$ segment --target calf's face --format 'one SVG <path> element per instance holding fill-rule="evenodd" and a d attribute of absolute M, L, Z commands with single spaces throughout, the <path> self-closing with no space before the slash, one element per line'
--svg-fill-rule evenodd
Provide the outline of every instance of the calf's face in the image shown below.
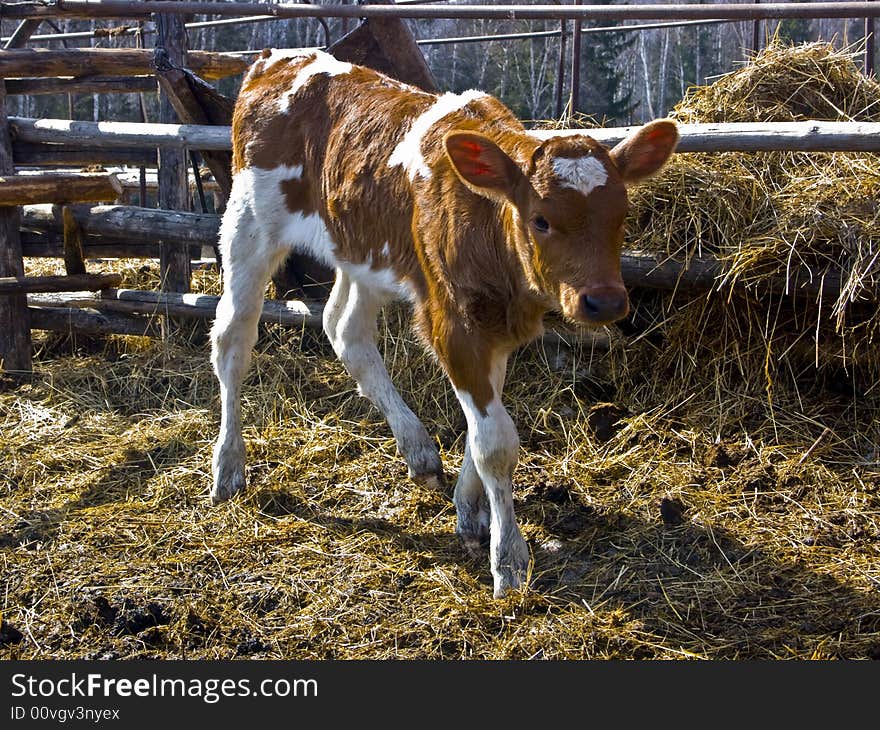
<path fill-rule="evenodd" d="M 470 132 L 452 132 L 444 138 L 447 154 L 461 180 L 474 192 L 513 206 L 513 225 L 507 236 L 512 238 L 530 286 L 546 298 L 548 307 L 557 309 L 574 322 L 601 327 L 627 315 L 630 306 L 619 268 L 624 222 L 628 206 L 627 187 L 657 172 L 670 157 L 679 139 L 674 121 L 659 120 L 646 125 L 611 150 L 585 135 L 552 138 L 533 148 L 530 158 L 519 165 L 488 137 Z"/>

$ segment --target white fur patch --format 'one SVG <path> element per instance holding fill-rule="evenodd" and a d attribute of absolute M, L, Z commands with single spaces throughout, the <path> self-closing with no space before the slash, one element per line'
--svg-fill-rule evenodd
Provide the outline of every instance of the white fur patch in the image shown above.
<path fill-rule="evenodd" d="M 236 173 L 233 184 L 236 205 L 244 205 L 253 212 L 253 224 L 260 229 L 258 240 L 265 241 L 272 251 L 291 248 L 307 253 L 330 267 L 342 269 L 351 279 L 391 297 L 413 300 L 414 294 L 408 285 L 400 281 L 391 268 L 373 268 L 372 250 L 365 263 L 355 264 L 339 261 L 336 255 L 336 246 L 324 221 L 318 213 L 305 214 L 288 209 L 282 186 L 285 181 L 302 179 L 303 165 L 281 166 L 270 169 L 252 167 L 243 169 Z M 252 256 L 265 256 L 271 253 L 260 251 L 256 245 Z M 240 216 L 225 216 L 223 221 L 237 221 Z"/>
<path fill-rule="evenodd" d="M 299 92 L 309 81 L 314 75 L 326 74 L 330 77 L 349 73 L 352 69 L 352 63 L 339 61 L 331 55 L 321 51 L 316 51 L 314 60 L 302 68 L 297 75 L 290 89 L 282 94 L 279 100 L 279 107 L 281 112 L 286 112 L 291 98 Z"/>
<path fill-rule="evenodd" d="M 319 52 L 317 48 L 294 48 L 292 49 L 271 49 L 268 57 L 261 59 L 263 65 L 261 71 L 264 72 L 277 62 L 289 59 L 296 59 L 315 54 Z"/>
<path fill-rule="evenodd" d="M 414 300 L 414 293 L 406 283 L 399 280 L 393 270 L 384 268 L 380 269 L 372 269 L 372 261 L 369 257 L 366 263 L 360 264 L 341 263 L 337 264 L 351 279 L 365 286 L 369 289 L 380 292 L 385 295 L 398 299 Z"/>
<path fill-rule="evenodd" d="M 448 92 L 438 97 L 431 107 L 416 118 L 409 130 L 393 151 L 388 160 L 388 167 L 403 166 L 412 181 L 419 175 L 426 178 L 430 178 L 430 170 L 427 165 L 421 150 L 421 145 L 424 137 L 433 125 L 449 114 L 461 109 L 474 100 L 484 97 L 486 93 L 475 90 L 468 90 L 459 95 Z"/>
<path fill-rule="evenodd" d="M 281 183 L 302 177 L 303 169 L 301 165 L 290 166 L 282 165 L 271 169 L 252 167 L 243 169 L 236 173 L 234 185 L 238 186 L 253 211 L 255 221 L 268 241 L 274 246 L 293 248 L 309 253 L 319 260 L 333 266 L 335 265 L 334 245 L 329 232 L 320 216 L 316 213 L 306 215 L 288 210 Z"/>
<path fill-rule="evenodd" d="M 575 158 L 558 157 L 553 159 L 553 168 L 562 186 L 577 190 L 587 197 L 594 189 L 605 184 L 608 178 L 608 172 L 603 163 L 593 156 L 589 155 Z"/>
<path fill-rule="evenodd" d="M 388 258 L 390 257 L 390 242 L 386 241 L 383 246 L 381 253 L 383 257 Z"/>

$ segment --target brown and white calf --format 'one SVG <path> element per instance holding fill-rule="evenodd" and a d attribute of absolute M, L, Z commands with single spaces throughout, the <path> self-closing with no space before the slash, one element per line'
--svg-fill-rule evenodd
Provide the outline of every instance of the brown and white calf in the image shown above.
<path fill-rule="evenodd" d="M 679 138 L 673 121 L 652 121 L 610 151 L 586 135 L 538 141 L 496 98 L 480 92 L 429 94 L 322 52 L 265 52 L 244 80 L 233 118 L 234 184 L 219 236 L 226 280 L 213 331 L 213 363 L 221 388 L 222 421 L 213 459 L 213 501 L 226 500 L 245 486 L 245 452 L 240 419 L 240 387 L 255 340 L 265 288 L 271 274 L 292 249 L 308 253 L 336 270 L 336 280 L 323 316 L 324 329 L 336 353 L 367 398 L 383 412 L 414 479 L 442 478 L 442 466 L 433 439 L 393 386 L 375 344 L 377 314 L 386 301 L 399 297 L 412 302 L 417 332 L 448 375 L 466 417 L 469 431 L 463 465 L 454 492 L 458 533 L 469 551 L 490 538 L 490 562 L 496 596 L 523 583 L 530 556 L 515 519 L 511 481 L 520 448 L 516 429 L 501 400 L 507 359 L 513 350 L 541 332 L 543 313 L 555 308 L 574 321 L 599 327 L 627 315 L 629 301 L 621 278 L 620 258 L 628 185 L 655 173 L 670 156 Z"/>

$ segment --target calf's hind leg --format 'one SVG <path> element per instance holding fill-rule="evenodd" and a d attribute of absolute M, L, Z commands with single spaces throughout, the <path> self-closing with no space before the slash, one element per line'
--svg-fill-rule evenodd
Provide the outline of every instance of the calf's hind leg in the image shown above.
<path fill-rule="evenodd" d="M 215 504 L 230 498 L 245 486 L 245 446 L 242 436 L 240 398 L 241 384 L 250 363 L 252 350 L 257 338 L 258 325 L 268 279 L 286 253 L 285 249 L 271 246 L 260 231 L 250 206 L 242 196 L 236 196 L 234 187 L 220 231 L 220 243 L 224 274 L 224 290 L 217 307 L 216 318 L 211 332 L 212 350 L 211 360 L 220 385 L 221 405 L 221 424 L 213 455 L 213 486 L 210 497 Z"/>
<path fill-rule="evenodd" d="M 376 322 L 380 308 L 385 300 L 381 293 L 371 291 L 368 287 L 352 278 L 342 270 L 338 270 L 335 283 L 324 312 L 324 329 L 337 355 L 357 383 L 360 394 L 367 398 L 382 412 L 393 432 L 399 451 L 406 461 L 410 477 L 422 482 L 443 481 L 442 465 L 435 445 L 421 422 L 404 401 L 390 379 L 386 367 L 376 346 Z"/>

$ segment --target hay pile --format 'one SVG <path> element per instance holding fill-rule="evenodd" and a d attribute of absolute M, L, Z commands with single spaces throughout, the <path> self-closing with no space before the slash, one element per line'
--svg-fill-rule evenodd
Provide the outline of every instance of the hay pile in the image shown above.
<path fill-rule="evenodd" d="M 450 485 L 445 493 L 409 481 L 387 425 L 351 382 L 323 335 L 265 326 L 243 392 L 249 487 L 240 497 L 213 508 L 207 498 L 212 443 L 219 421 L 218 395 L 204 340 L 156 342 L 133 338 L 39 337 L 35 378 L 27 384 L 0 383 L 0 659 L 5 658 L 453 658 L 879 658 L 880 644 L 880 387 L 864 388 L 829 359 L 826 340 L 867 339 L 849 302 L 839 329 L 828 301 L 796 300 L 766 293 L 761 280 L 780 271 L 791 245 L 775 239 L 800 230 L 795 254 L 818 268 L 845 265 L 865 272 L 872 234 L 860 227 L 848 239 L 834 217 L 859 201 L 872 204 L 873 164 L 868 156 L 817 155 L 804 203 L 781 194 L 811 170 L 800 155 L 682 155 L 634 204 L 633 230 L 653 249 L 682 257 L 705 252 L 742 262 L 738 276 L 749 288 L 723 283 L 721 295 L 637 293 L 635 315 L 607 352 L 582 342 L 557 351 L 528 346 L 512 358 L 504 396 L 523 442 L 514 491 L 516 511 L 535 560 L 531 589 L 494 602 L 487 557 L 470 558 L 455 538 L 451 488 L 463 457 L 465 421 L 445 378 L 415 342 L 404 311 L 392 308 L 381 321 L 382 349 L 392 378 L 438 442 Z M 120 263 L 126 286 L 157 288 L 156 264 Z M 754 64 L 759 69 L 772 55 L 840 59 L 827 46 L 768 50 Z M 216 274 L 200 270 L 195 287 L 217 292 Z M 29 261 L 29 273 L 49 273 L 45 262 Z M 818 321 L 822 348 L 817 370 L 814 338 Z M 749 67 L 718 82 L 757 73 Z"/>
<path fill-rule="evenodd" d="M 759 153 L 681 154 L 652 182 L 634 192 L 630 236 L 642 247 L 684 262 L 695 256 L 714 256 L 726 263 L 727 271 L 711 298 L 683 294 L 650 299 L 644 318 L 658 325 L 669 339 L 662 358 L 668 367 L 704 378 L 707 363 L 727 381 L 737 370 L 742 378 L 761 380 L 768 392 L 779 377 L 793 382 L 812 369 L 841 368 L 867 382 L 880 373 L 876 296 L 880 279 L 880 163 L 873 153 Z M 747 65 L 707 86 L 691 89 L 670 115 L 684 123 L 760 121 L 875 121 L 880 119 L 880 84 L 859 72 L 852 49 L 839 50 L 824 42 L 791 47 L 775 40 Z M 799 294 L 797 281 L 821 282 L 820 293 Z"/>

